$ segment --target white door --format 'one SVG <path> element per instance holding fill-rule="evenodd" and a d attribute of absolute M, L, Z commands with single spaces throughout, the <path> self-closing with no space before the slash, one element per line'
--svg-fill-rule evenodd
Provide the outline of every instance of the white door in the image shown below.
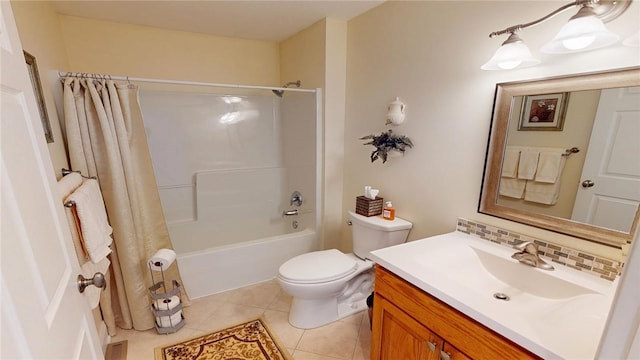
<path fill-rule="evenodd" d="M 56 188 L 56 182 L 26 65 L 9 1 L 1 1 L 0 30 L 1 66 L 0 152 L 1 215 L 0 254 L 1 347 L 0 359 L 104 359 L 89 304 L 77 290 L 76 279 L 80 269 L 66 221 L 63 207 Z"/>
<path fill-rule="evenodd" d="M 578 221 L 625 232 L 629 232 L 640 203 L 640 87 L 608 89 L 602 91 L 582 174 L 573 212 L 572 219 Z"/>

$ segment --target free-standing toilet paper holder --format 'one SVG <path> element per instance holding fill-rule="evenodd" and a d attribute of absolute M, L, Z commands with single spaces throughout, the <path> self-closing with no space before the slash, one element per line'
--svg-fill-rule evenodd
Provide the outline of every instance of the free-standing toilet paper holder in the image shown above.
<path fill-rule="evenodd" d="M 152 301 L 151 308 L 156 319 L 155 324 L 156 329 L 159 334 L 167 334 L 176 332 L 183 327 L 185 323 L 184 316 L 182 312 L 182 303 L 180 297 L 181 288 L 179 283 L 175 280 L 171 280 L 172 289 L 168 292 L 164 275 L 164 271 L 161 267 L 159 271 L 154 270 L 154 264 L 150 260 L 148 263 L 153 285 L 149 289 Z M 175 295 L 178 299 L 178 304 L 174 306 L 169 305 Z M 160 281 L 156 282 L 154 274 L 160 273 Z M 166 304 L 167 310 L 160 309 L 160 304 Z"/>

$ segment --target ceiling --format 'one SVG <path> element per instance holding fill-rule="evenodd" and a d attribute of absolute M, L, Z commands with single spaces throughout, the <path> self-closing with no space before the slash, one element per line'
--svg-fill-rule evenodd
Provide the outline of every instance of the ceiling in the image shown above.
<path fill-rule="evenodd" d="M 57 12 L 63 14 L 123 23 L 133 24 L 237 38 L 280 42 L 320 20 L 326 17 L 344 20 L 348 20 L 381 4 L 385 0 L 358 0 L 354 1 L 310 0 L 273 1 L 267 0 L 167 0 L 115 1 L 108 0 L 88 1 L 52 1 L 52 5 Z"/>

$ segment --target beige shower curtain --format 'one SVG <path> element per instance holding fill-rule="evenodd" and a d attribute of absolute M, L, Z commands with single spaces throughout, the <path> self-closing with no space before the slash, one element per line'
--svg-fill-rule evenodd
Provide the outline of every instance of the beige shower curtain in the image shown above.
<path fill-rule="evenodd" d="M 89 78 L 64 78 L 64 100 L 65 126 L 71 169 L 84 175 L 97 177 L 103 194 L 106 208 L 113 231 L 113 251 L 111 255 L 112 294 L 111 309 L 103 310 L 103 315 L 113 309 L 113 316 L 104 316 L 110 334 L 115 333 L 114 323 L 125 329 L 147 330 L 154 327 L 154 317 L 151 310 L 148 288 L 152 283 L 147 261 L 159 248 L 173 248 L 163 214 L 145 133 L 142 115 L 138 100 L 138 87 L 131 84 L 117 85 L 111 80 L 100 80 Z M 182 284 L 176 262 L 164 273 L 168 284 L 175 279 Z M 182 295 L 183 304 L 188 305 L 189 301 L 183 288 Z"/>

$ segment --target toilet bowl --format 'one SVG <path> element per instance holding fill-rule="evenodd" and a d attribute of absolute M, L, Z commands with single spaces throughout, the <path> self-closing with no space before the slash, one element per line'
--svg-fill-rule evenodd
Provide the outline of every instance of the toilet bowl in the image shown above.
<path fill-rule="evenodd" d="M 296 256 L 281 265 L 277 279 L 283 290 L 293 297 L 289 317 L 290 324 L 296 327 L 306 329 L 318 327 L 332 322 L 366 309 L 366 299 L 372 292 L 374 279 L 373 262 L 367 258 L 370 251 L 404 242 L 412 225 L 408 221 L 398 218 L 392 221 L 385 220 L 380 217 L 365 217 L 349 211 L 353 233 L 354 253 L 346 254 L 336 249 L 317 251 Z"/>

